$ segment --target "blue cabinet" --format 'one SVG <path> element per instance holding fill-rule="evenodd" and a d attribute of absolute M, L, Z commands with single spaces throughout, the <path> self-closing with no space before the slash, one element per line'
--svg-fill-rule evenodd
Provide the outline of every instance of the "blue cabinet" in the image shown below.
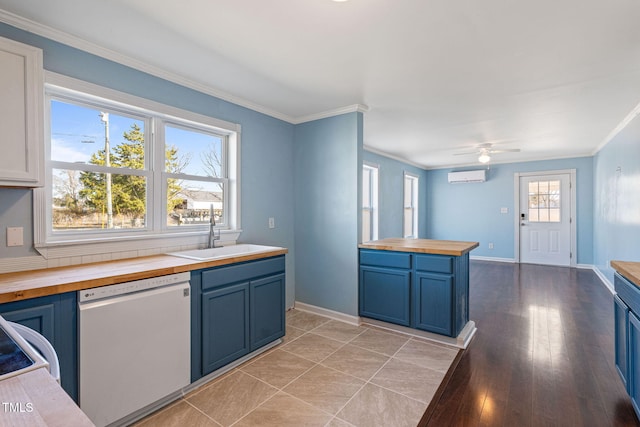
<path fill-rule="evenodd" d="M 629 346 L 628 338 L 629 338 L 628 328 L 629 322 L 629 308 L 616 294 L 614 297 L 614 329 L 615 333 L 614 337 L 615 353 L 615 361 L 616 369 L 627 391 L 629 391 L 628 372 L 628 354 L 627 349 Z"/>
<path fill-rule="evenodd" d="M 202 294 L 202 370 L 205 375 L 248 353 L 249 349 L 249 283 L 242 283 L 237 285 L 225 286 Z"/>
<path fill-rule="evenodd" d="M 383 267 L 361 266 L 359 284 L 359 315 L 410 327 L 411 320 L 410 311 L 411 270 Z"/>
<path fill-rule="evenodd" d="M 630 397 L 636 414 L 640 417 L 640 295 L 640 289 L 617 272 L 614 277 L 614 287 L 617 294 L 614 298 L 615 364 L 619 375 Z"/>
<path fill-rule="evenodd" d="M 452 335 L 452 311 L 453 289 L 453 281 L 452 276 L 440 274 L 417 272 L 414 289 L 414 324 L 416 328 L 449 336 Z"/>
<path fill-rule="evenodd" d="M 60 366 L 61 386 L 77 402 L 77 316 L 76 295 L 75 291 L 63 294 L 54 295 L 7 303 L 0 305 L 0 314 L 7 320 L 24 325 L 40 333 L 52 344 L 58 356 Z"/>
<path fill-rule="evenodd" d="M 283 336 L 285 332 L 285 256 L 279 256 L 259 260 L 191 272 L 192 348 L 192 382 Z"/>
<path fill-rule="evenodd" d="M 468 322 L 468 286 L 469 279 L 468 266 L 469 262 L 468 253 L 458 256 L 412 253 L 380 250 L 360 249 L 359 294 L 359 315 L 448 336 L 456 337 Z"/>

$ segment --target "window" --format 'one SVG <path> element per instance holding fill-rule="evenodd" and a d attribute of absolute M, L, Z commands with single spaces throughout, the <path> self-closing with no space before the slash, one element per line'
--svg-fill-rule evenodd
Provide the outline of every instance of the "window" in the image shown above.
<path fill-rule="evenodd" d="M 408 238 L 418 238 L 418 177 L 407 173 L 404 174 L 404 201 L 403 224 L 403 237 Z"/>
<path fill-rule="evenodd" d="M 94 90 L 81 93 L 78 89 L 46 84 L 47 108 L 50 136 L 47 147 L 45 195 L 35 200 L 47 223 L 36 228 L 36 246 L 50 243 L 71 242 L 133 237 L 182 234 L 207 229 L 212 211 L 217 226 L 224 230 L 236 229 L 239 224 L 235 202 L 237 198 L 237 154 L 239 126 L 88 84 L 82 86 Z M 58 76 L 72 87 L 78 81 Z"/>
<path fill-rule="evenodd" d="M 362 242 L 365 242 L 378 239 L 378 166 L 365 164 L 363 167 L 363 182 L 362 205 Z"/>
<path fill-rule="evenodd" d="M 560 211 L 560 180 L 550 180 L 548 181 L 539 181 L 529 182 L 528 187 L 528 200 L 529 222 L 561 222 Z"/>

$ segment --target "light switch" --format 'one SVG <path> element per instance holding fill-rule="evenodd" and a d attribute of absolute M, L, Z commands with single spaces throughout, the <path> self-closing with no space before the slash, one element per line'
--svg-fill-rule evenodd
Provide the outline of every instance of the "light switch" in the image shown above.
<path fill-rule="evenodd" d="M 24 244 L 23 231 L 23 227 L 7 227 L 7 246 L 11 247 L 14 246 L 23 246 Z"/>
<path fill-rule="evenodd" d="M 271 216 L 268 220 L 268 227 L 271 229 L 275 228 L 275 219 L 272 217 Z"/>

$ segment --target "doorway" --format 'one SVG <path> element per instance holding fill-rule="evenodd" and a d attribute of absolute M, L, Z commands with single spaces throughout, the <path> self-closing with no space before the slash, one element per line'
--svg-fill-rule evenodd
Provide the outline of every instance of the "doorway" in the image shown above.
<path fill-rule="evenodd" d="M 570 170 L 526 173 L 516 173 L 514 179 L 516 212 L 515 227 L 515 262 L 525 263 L 564 266 L 575 266 L 577 257 L 575 252 L 576 236 L 575 218 L 576 206 L 575 169 Z"/>

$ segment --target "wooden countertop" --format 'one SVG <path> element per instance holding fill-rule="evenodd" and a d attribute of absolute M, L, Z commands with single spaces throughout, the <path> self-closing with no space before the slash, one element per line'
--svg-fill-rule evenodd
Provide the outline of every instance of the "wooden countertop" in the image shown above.
<path fill-rule="evenodd" d="M 640 262 L 618 261 L 614 260 L 610 262 L 612 267 L 622 275 L 633 283 L 640 288 Z"/>
<path fill-rule="evenodd" d="M 4 303 L 37 297 L 75 291 L 147 278 L 252 260 L 285 254 L 289 251 L 283 248 L 266 252 L 235 256 L 228 258 L 206 261 L 198 261 L 167 255 L 160 255 L 94 263 L 46 269 L 0 274 L 0 303 Z"/>
<path fill-rule="evenodd" d="M 64 391 L 49 373 L 46 368 L 41 368 L 0 381 L 0 399 L 3 405 L 0 409 L 0 425 L 7 426 L 31 426 L 35 427 L 42 426 L 53 427 L 58 426 L 62 427 L 71 425 L 80 427 L 85 426 L 89 427 L 95 425 L 90 420 Z M 14 405 L 15 410 L 11 410 L 10 404 Z"/>
<path fill-rule="evenodd" d="M 479 246 L 478 242 L 453 241 L 445 240 L 417 239 L 403 238 L 389 238 L 359 244 L 359 248 L 407 252 L 450 255 L 460 256 L 470 251 Z"/>

